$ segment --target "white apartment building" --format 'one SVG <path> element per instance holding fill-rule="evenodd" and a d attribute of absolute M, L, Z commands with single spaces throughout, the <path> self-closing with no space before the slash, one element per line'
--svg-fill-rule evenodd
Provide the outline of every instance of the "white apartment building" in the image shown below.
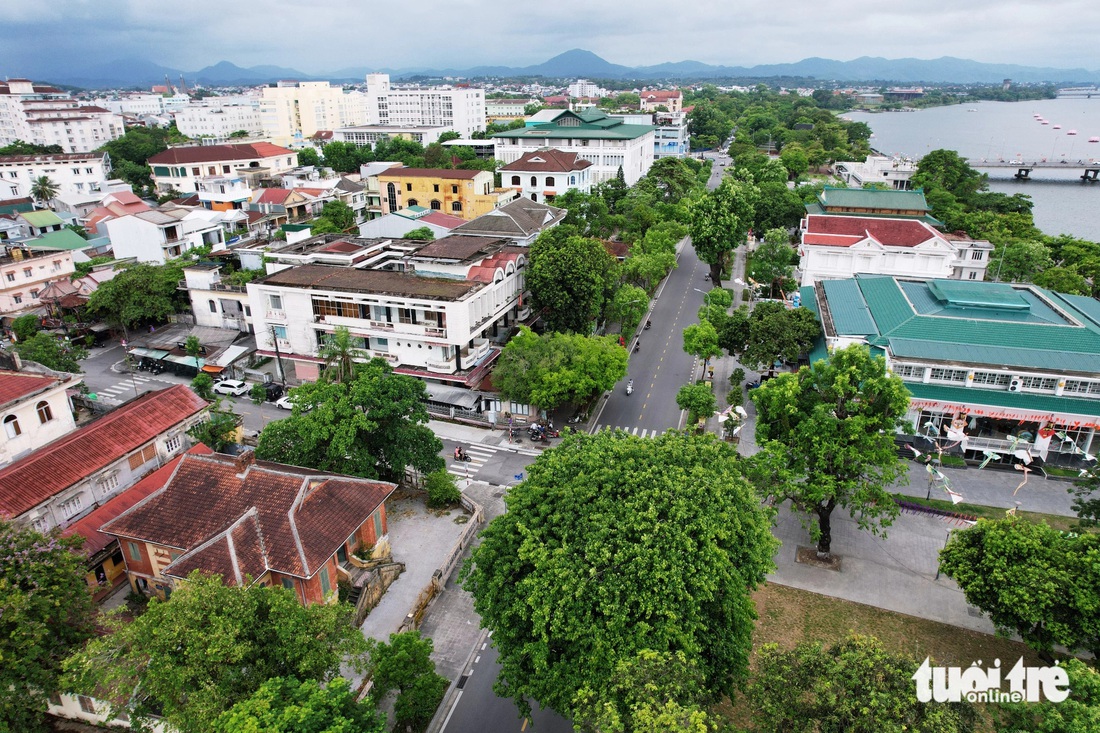
<path fill-rule="evenodd" d="M 801 221 L 801 242 L 799 246 L 801 286 L 809 286 L 820 280 L 851 278 L 858 274 L 982 281 L 993 249 L 989 242 L 971 239 L 962 234 L 944 234 L 918 219 L 884 218 L 811 214 Z"/>
<path fill-rule="evenodd" d="M 233 133 L 244 130 L 251 136 L 259 136 L 265 134 L 258 100 L 242 103 L 235 101 L 229 104 L 211 105 L 192 104 L 178 111 L 175 116 L 177 126 L 181 133 L 192 138 L 210 139 L 219 142 L 227 142 Z"/>
<path fill-rule="evenodd" d="M 144 93 L 140 94 L 128 94 L 118 98 L 110 99 L 104 98 L 95 100 L 97 105 L 108 109 L 118 115 L 126 115 L 138 117 L 145 116 L 157 116 L 165 114 L 164 96 L 159 94 Z"/>
<path fill-rule="evenodd" d="M 72 251 L 57 251 L 39 255 L 31 254 L 29 248 L 18 245 L 8 245 L 3 256 L 0 256 L 0 313 L 9 314 L 37 308 L 43 305 L 39 297 L 49 283 L 59 280 L 67 280 L 75 271 Z"/>
<path fill-rule="evenodd" d="M 514 246 L 506 238 L 449 236 L 431 243 L 384 239 L 363 239 L 326 235 L 265 253 L 271 274 L 247 285 L 260 354 L 279 355 L 283 362 L 292 365 L 294 380 L 316 380 L 319 374 L 319 347 L 339 327 L 346 327 L 365 358 L 381 357 L 391 364 L 396 372 L 439 383 L 476 388 L 485 377 L 516 321 L 530 317 L 523 300 L 527 248 Z M 294 261 L 305 263 L 288 267 Z"/>
<path fill-rule="evenodd" d="M 102 107 L 86 105 L 71 98 L 69 94 L 53 87 L 37 85 L 26 79 L 13 79 L 0 83 L 0 145 L 6 145 L 18 140 L 41 145 L 59 145 L 65 153 L 85 152 L 93 150 L 121 136 L 125 133 L 122 117 Z"/>
<path fill-rule="evenodd" d="M 197 192 L 199 180 L 205 177 L 231 174 L 239 176 L 273 177 L 282 172 L 299 166 L 297 152 L 270 143 L 260 142 L 256 143 L 174 147 L 152 156 L 148 161 L 153 173 L 153 180 L 159 193 L 175 190 L 184 193 Z"/>
<path fill-rule="evenodd" d="M 868 156 L 864 162 L 839 161 L 835 163 L 836 174 L 849 186 L 859 188 L 871 183 L 883 183 L 895 190 L 911 190 L 910 179 L 916 171 L 916 162 L 908 158 L 880 156 Z"/>
<path fill-rule="evenodd" d="M 567 93 L 569 97 L 579 98 L 583 97 L 590 98 L 607 96 L 608 91 L 585 79 L 579 79 L 567 87 Z"/>
<path fill-rule="evenodd" d="M 76 428 L 73 408 L 66 391 L 75 388 L 81 383 L 80 378 L 69 374 L 0 370 L 0 420 L 5 440 L 0 443 L 0 465 L 6 465 L 72 431 Z"/>
<path fill-rule="evenodd" d="M 442 134 L 452 129 L 444 126 L 411 126 L 389 125 L 359 125 L 350 127 L 340 128 L 333 131 L 333 141 L 351 143 L 358 147 L 373 146 L 380 141 L 395 138 L 402 138 L 417 142 L 424 146 L 437 142 Z"/>
<path fill-rule="evenodd" d="M 245 287 L 222 282 L 220 270 L 221 266 L 216 264 L 194 264 L 183 269 L 185 285 L 190 299 L 196 326 L 200 326 L 249 332 L 253 331 L 252 316 L 248 294 Z"/>
<path fill-rule="evenodd" d="M 274 87 L 264 87 L 259 104 L 259 109 L 264 135 L 278 145 L 303 144 L 318 131 L 368 123 L 367 96 L 359 92 L 346 92 L 340 87 L 333 87 L 326 81 L 281 81 Z"/>
<path fill-rule="evenodd" d="M 58 196 L 107 193 L 111 170 L 111 163 L 108 153 L 82 153 L 0 156 L 0 198 L 13 198 L 28 197 L 36 179 L 45 176 L 58 187 Z"/>
<path fill-rule="evenodd" d="M 204 211 L 196 211 L 182 207 L 172 207 L 146 211 L 107 220 L 103 224 L 111 241 L 116 258 L 134 258 L 141 262 L 165 264 L 167 260 L 177 258 L 193 248 L 209 245 L 214 251 L 225 247 L 224 231 L 220 224 L 210 220 Z"/>
<path fill-rule="evenodd" d="M 536 123 L 529 127 L 497 133 L 491 137 L 497 141 L 496 156 L 503 166 L 512 163 L 526 153 L 545 148 L 576 154 L 592 163 L 592 183 L 599 183 L 615 177 L 621 167 L 627 185 L 633 185 L 647 173 L 654 159 L 655 126 L 643 124 L 627 124 L 596 109 L 577 113 L 569 110 L 544 110 L 535 116 Z"/>
<path fill-rule="evenodd" d="M 407 127 L 440 127 L 457 132 L 463 137 L 470 137 L 475 132 L 485 130 L 486 105 L 483 89 L 477 88 L 432 87 L 391 89 L 389 74 L 370 74 L 366 76 L 367 124 L 372 125 Z"/>

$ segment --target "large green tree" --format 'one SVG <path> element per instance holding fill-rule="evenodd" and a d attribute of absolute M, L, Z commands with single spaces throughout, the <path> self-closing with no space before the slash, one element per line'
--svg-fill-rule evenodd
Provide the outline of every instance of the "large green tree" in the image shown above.
<path fill-rule="evenodd" d="M 46 205 L 58 194 L 60 187 L 45 174 L 34 179 L 30 191 L 31 197 L 37 202 L 42 205 Z"/>
<path fill-rule="evenodd" d="M 693 426 L 701 419 L 709 419 L 717 410 L 717 400 L 711 386 L 704 383 L 697 383 L 682 386 L 677 393 L 676 398 L 677 406 L 688 412 L 688 426 Z"/>
<path fill-rule="evenodd" d="M 958 583 L 969 603 L 987 612 L 1000 634 L 1020 634 L 1024 642 L 1041 652 L 1050 654 L 1055 644 L 1074 650 L 1083 649 L 1100 655 L 1100 534 L 1071 534 L 1054 530 L 1049 525 L 1009 517 L 1001 520 L 979 520 L 975 526 L 954 533 L 940 555 L 940 570 Z"/>
<path fill-rule="evenodd" d="M 746 306 L 741 306 L 733 312 L 720 334 L 720 343 L 729 353 L 737 355 L 740 362 L 748 368 L 758 370 L 771 370 L 776 361 L 794 362 L 811 349 L 821 330 L 815 314 L 807 308 L 788 308 L 782 302 L 757 302 L 751 313 Z"/>
<path fill-rule="evenodd" d="M 90 316 L 102 318 L 112 325 L 121 328 L 126 332 L 130 329 L 143 324 L 164 322 L 171 315 L 185 307 L 179 293 L 179 282 L 183 279 L 182 262 L 175 260 L 163 265 L 141 263 L 125 268 L 113 278 L 101 284 L 90 296 L 86 311 Z"/>
<path fill-rule="evenodd" d="M 797 252 L 790 246 L 790 238 L 785 227 L 766 230 L 763 243 L 754 250 L 746 275 L 763 287 L 767 288 L 767 297 L 777 297 L 781 291 L 788 291 L 795 285 L 791 277 L 794 265 L 798 262 Z"/>
<path fill-rule="evenodd" d="M 1003 703 L 993 710 L 998 730 L 1007 733 L 1100 733 L 1100 671 L 1075 658 L 1070 658 L 1059 663 L 1067 672 L 1069 683 L 1069 698 L 1057 703 L 1047 701 L 1035 702 Z"/>
<path fill-rule="evenodd" d="M 789 499 L 795 508 L 817 518 L 816 524 L 808 523 L 820 557 L 829 558 L 831 549 L 831 515 L 836 506 L 846 508 L 861 528 L 878 533 L 899 514 L 889 487 L 907 477 L 905 462 L 898 457 L 893 438 L 909 405 L 909 394 L 901 380 L 886 370 L 884 358 L 871 355 L 865 345 L 853 344 L 793 373 L 781 374 L 750 393 L 757 410 L 756 438 L 763 451 L 759 459 L 772 476 L 760 489 L 781 501 Z"/>
<path fill-rule="evenodd" d="M 757 652 L 755 670 L 747 693 L 755 729 L 761 733 L 815 733 L 826 731 L 853 733 L 911 732 L 916 733 L 960 733 L 973 730 L 976 716 L 968 704 L 932 704 L 919 702 L 914 693 L 912 675 L 920 662 L 907 656 L 888 653 L 874 637 L 854 635 L 827 647 L 819 643 L 804 643 L 789 651 L 780 650 L 776 644 L 766 645 Z"/>
<path fill-rule="evenodd" d="M 726 176 L 716 189 L 705 194 L 694 202 L 691 211 L 690 231 L 694 248 L 699 258 L 710 266 L 710 276 L 716 286 L 720 286 L 723 269 L 731 252 L 746 242 L 747 233 L 753 222 L 755 209 L 759 196 L 758 190 L 752 180 Z"/>
<path fill-rule="evenodd" d="M 351 231 L 356 228 L 356 219 L 355 212 L 345 203 L 341 201 L 327 201 L 323 207 L 320 216 L 334 224 L 339 232 L 344 233 Z"/>
<path fill-rule="evenodd" d="M 46 729 L 43 720 L 47 696 L 58 691 L 61 662 L 69 653 L 94 633 L 94 606 L 86 578 L 85 557 L 80 551 L 82 538 L 45 536 L 34 530 L 0 518 L 0 731 L 27 733 Z"/>
<path fill-rule="evenodd" d="M 323 686 L 316 680 L 299 681 L 291 678 L 276 677 L 266 681 L 249 697 L 239 702 L 218 717 L 212 729 L 216 733 L 384 733 L 386 726 L 385 718 L 370 702 L 359 703 L 347 680 L 342 678 L 334 679 Z"/>
<path fill-rule="evenodd" d="M 212 729 L 221 714 L 253 695 L 267 680 L 278 677 L 326 682 L 336 677 L 343 662 L 357 663 L 368 647 L 363 636 L 350 621 L 352 609 L 345 604 L 302 605 L 292 590 L 253 584 L 247 588 L 225 585 L 220 577 L 194 572 L 175 590 L 170 601 L 150 600 L 146 612 L 129 622 L 114 614 L 103 619 L 108 631 L 64 663 L 71 689 L 115 702 L 116 709 L 128 711 L 132 719 L 147 721 L 151 714 L 158 714 L 181 733 L 203 733 Z"/>
<path fill-rule="evenodd" d="M 465 585 L 500 654 L 502 670 L 496 689 L 525 709 L 529 698 L 569 716 L 582 689 L 604 690 L 618 664 L 647 648 L 659 654 L 682 652 L 699 669 L 707 695 L 721 695 L 746 674 L 755 611 L 749 594 L 771 568 L 776 542 L 770 532 L 770 510 L 762 507 L 740 472 L 733 449 L 712 437 L 667 433 L 656 439 L 641 439 L 622 432 L 603 431 L 594 435 L 570 434 L 553 450 L 541 455 L 529 469 L 528 478 L 507 494 L 508 512 L 490 522 L 464 571 Z"/>
<path fill-rule="evenodd" d="M 61 340 L 51 333 L 44 331 L 39 331 L 31 337 L 15 343 L 13 347 L 22 359 L 36 362 L 54 370 L 73 373 L 78 373 L 82 371 L 79 360 L 87 357 L 88 353 L 85 349 L 67 340 Z"/>
<path fill-rule="evenodd" d="M 519 334 L 512 338 L 502 351 L 493 372 L 493 382 L 509 400 L 534 404 L 544 409 L 550 409 L 566 403 L 579 404 L 599 392 L 609 390 L 626 375 L 627 367 L 627 352 L 612 336 L 597 337 L 578 334 L 548 333 L 540 336 L 521 325 Z"/>
<path fill-rule="evenodd" d="M 377 645 L 371 652 L 374 686 L 372 694 L 374 700 L 379 701 L 392 690 L 398 692 L 394 704 L 395 717 L 398 727 L 410 726 L 415 730 L 423 730 L 434 714 L 448 685 L 447 679 L 436 673 L 434 663 L 431 658 L 433 643 L 431 639 L 421 638 L 419 631 L 391 634 L 388 642 Z"/>
<path fill-rule="evenodd" d="M 543 312 L 543 320 L 549 330 L 590 334 L 594 322 L 603 312 L 618 283 L 618 265 L 599 241 L 574 235 L 563 239 L 541 236 L 530 247 L 529 264 L 526 277 L 526 285 L 530 290 L 534 307 Z"/>
<path fill-rule="evenodd" d="M 354 365 L 354 379 L 341 382 L 326 380 L 301 385 L 292 391 L 294 406 L 290 417 L 268 424 L 260 434 L 256 457 L 283 463 L 367 478 L 401 479 L 409 465 L 425 474 L 444 466 L 439 454 L 443 445 L 427 426 L 428 416 L 423 401 L 426 395 L 424 383 L 416 378 L 395 374 L 390 366 L 380 358 Z"/>

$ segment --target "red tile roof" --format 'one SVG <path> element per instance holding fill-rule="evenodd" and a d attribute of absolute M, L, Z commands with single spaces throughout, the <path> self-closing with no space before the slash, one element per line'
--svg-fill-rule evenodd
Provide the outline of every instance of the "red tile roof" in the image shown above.
<path fill-rule="evenodd" d="M 207 408 L 208 404 L 185 385 L 175 385 L 167 389 L 147 393 L 93 421 L 0 470 L 0 515 L 17 517 L 72 485 L 119 460 L 181 422 Z"/>
<path fill-rule="evenodd" d="M 290 189 L 274 188 L 265 188 L 255 202 L 259 204 L 266 204 L 281 205 L 291 193 Z"/>
<path fill-rule="evenodd" d="M 182 458 L 182 455 L 173 459 L 159 469 L 124 491 L 62 531 L 62 536 L 71 536 L 77 533 L 85 539 L 83 550 L 88 557 L 92 557 L 115 541 L 114 537 L 98 531 L 102 525 L 113 519 L 165 485 Z M 189 454 L 208 455 L 213 452 L 204 444 L 198 443 L 188 450 Z"/>
<path fill-rule="evenodd" d="M 265 142 L 260 143 L 201 146 L 190 146 L 170 148 L 149 158 L 147 163 L 155 165 L 190 164 L 223 161 L 260 159 L 288 155 L 297 155 L 294 151 Z"/>
<path fill-rule="evenodd" d="M 484 171 L 476 170 L 452 169 L 433 169 L 394 167 L 383 172 L 378 175 L 379 180 L 394 178 L 419 177 L 424 178 L 459 179 L 472 179 Z"/>
<path fill-rule="evenodd" d="M 682 98 L 682 92 L 679 90 L 644 90 L 640 95 L 642 100 L 649 101 L 669 100 L 673 99 Z"/>
<path fill-rule="evenodd" d="M 164 570 L 167 575 L 182 577 L 196 569 L 219 573 L 229 582 L 244 583 L 247 575 L 255 580 L 268 570 L 304 578 L 311 577 L 370 516 L 396 488 L 394 484 L 342 476 L 253 459 L 252 452 L 238 458 L 220 454 L 184 457 L 164 487 L 102 527 L 101 531 L 122 538 L 140 540 L 184 551 L 183 555 Z"/>
<path fill-rule="evenodd" d="M 551 172 L 564 173 L 583 170 L 591 166 L 591 162 L 580 157 L 577 153 L 551 149 L 541 149 L 525 153 L 515 161 L 499 168 L 500 171 L 537 172 Z"/>
<path fill-rule="evenodd" d="M 0 374 L 0 409 L 34 394 L 44 391 L 61 383 L 62 379 L 51 376 L 26 372 L 18 372 L 3 370 Z"/>
<path fill-rule="evenodd" d="M 820 244 L 834 246 L 849 246 L 870 237 L 885 246 L 912 247 L 940 237 L 939 233 L 919 220 L 823 215 L 808 215 L 802 244 Z"/>

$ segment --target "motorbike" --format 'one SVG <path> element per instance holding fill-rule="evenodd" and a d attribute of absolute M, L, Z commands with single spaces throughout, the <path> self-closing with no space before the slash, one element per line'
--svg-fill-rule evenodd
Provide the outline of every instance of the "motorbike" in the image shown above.
<path fill-rule="evenodd" d="M 640 338 L 635 344 L 633 350 L 634 354 L 638 352 L 640 348 Z"/>
<path fill-rule="evenodd" d="M 626 387 L 626 394 L 628 395 L 632 394 L 634 388 L 633 387 L 633 380 L 629 380 Z"/>
<path fill-rule="evenodd" d="M 644 327 L 644 330 L 649 330 L 651 326 L 651 322 L 648 320 L 647 320 Z"/>
<path fill-rule="evenodd" d="M 568 424 L 579 424 L 582 420 L 582 416 L 579 412 L 568 419 Z"/>

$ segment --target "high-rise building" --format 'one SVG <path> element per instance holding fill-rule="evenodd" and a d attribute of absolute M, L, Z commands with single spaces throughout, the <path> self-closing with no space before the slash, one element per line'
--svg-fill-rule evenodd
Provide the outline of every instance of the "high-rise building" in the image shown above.
<path fill-rule="evenodd" d="M 318 131 L 363 124 L 367 122 L 367 96 L 359 92 L 346 92 L 340 87 L 334 87 L 325 81 L 298 82 L 294 81 L 280 81 L 276 86 L 264 88 L 259 104 L 260 118 L 265 135 L 278 145 L 303 144 Z"/>
<path fill-rule="evenodd" d="M 388 74 L 370 74 L 366 76 L 367 90 L 367 125 L 406 127 L 442 127 L 456 132 L 465 138 L 485 129 L 485 98 L 483 89 L 477 88 L 443 86 L 439 87 L 392 88 Z"/>
<path fill-rule="evenodd" d="M 83 104 L 62 90 L 23 79 L 12 79 L 0 84 L 0 145 L 7 145 L 17 140 L 42 145 L 59 145 L 64 153 L 79 153 L 95 150 L 107 142 L 121 137 L 125 131 L 122 117 L 102 107 Z"/>

